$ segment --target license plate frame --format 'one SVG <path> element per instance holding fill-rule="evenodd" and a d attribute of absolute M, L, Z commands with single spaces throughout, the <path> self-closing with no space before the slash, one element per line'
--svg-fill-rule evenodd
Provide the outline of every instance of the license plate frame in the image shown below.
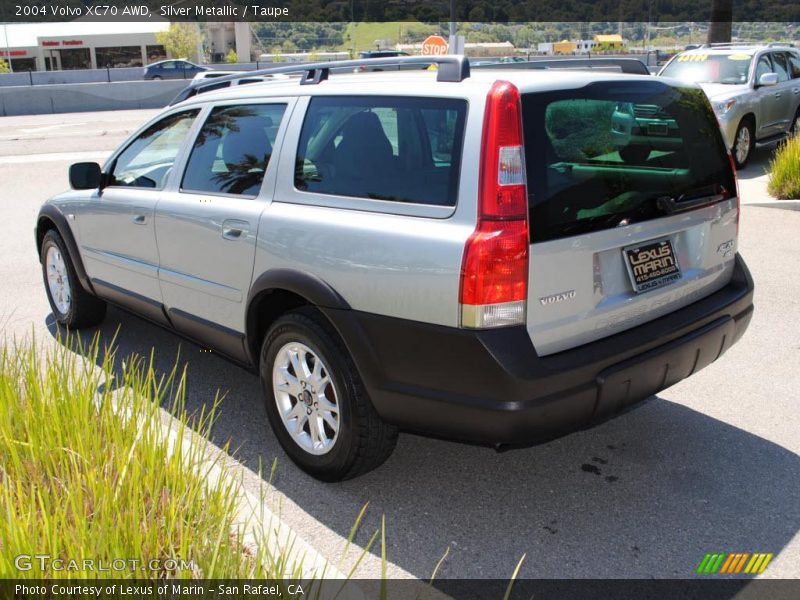
<path fill-rule="evenodd" d="M 682 278 L 682 273 L 674 247 L 672 239 L 668 238 L 655 239 L 622 248 L 623 259 L 633 288 L 636 293 L 645 293 L 671 284 Z"/>
<path fill-rule="evenodd" d="M 669 132 L 669 126 L 665 123 L 648 123 L 646 129 L 648 135 L 653 136 L 667 136 Z"/>

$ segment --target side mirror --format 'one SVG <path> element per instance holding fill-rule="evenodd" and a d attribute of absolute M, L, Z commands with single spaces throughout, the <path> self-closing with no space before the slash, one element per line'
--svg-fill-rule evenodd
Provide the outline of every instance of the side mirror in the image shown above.
<path fill-rule="evenodd" d="M 758 87 L 765 86 L 775 86 L 778 82 L 778 77 L 777 73 L 772 72 L 770 73 L 765 73 L 760 76 L 758 82 Z"/>
<path fill-rule="evenodd" d="M 71 187 L 76 190 L 80 190 L 95 189 L 100 187 L 103 179 L 100 165 L 93 162 L 83 162 L 71 165 L 69 171 L 69 179 Z"/>

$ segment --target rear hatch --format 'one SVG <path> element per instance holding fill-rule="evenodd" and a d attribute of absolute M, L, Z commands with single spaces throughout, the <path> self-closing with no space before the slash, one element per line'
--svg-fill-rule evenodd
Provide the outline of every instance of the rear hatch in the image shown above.
<path fill-rule="evenodd" d="M 531 243 L 527 327 L 538 354 L 545 355 L 560 352 L 631 328 L 692 303 L 724 286 L 731 279 L 738 232 L 738 205 L 735 175 L 714 115 L 703 91 L 693 87 L 676 87 L 657 80 L 599 81 L 578 89 L 522 94 L 522 106 L 530 216 Z"/>

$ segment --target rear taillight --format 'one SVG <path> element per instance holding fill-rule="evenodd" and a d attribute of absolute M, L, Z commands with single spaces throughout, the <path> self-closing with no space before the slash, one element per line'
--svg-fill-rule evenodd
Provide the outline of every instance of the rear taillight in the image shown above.
<path fill-rule="evenodd" d="M 524 324 L 526 317 L 529 245 L 528 208 L 520 98 L 519 90 L 509 82 L 497 81 L 492 87 L 487 97 L 484 121 L 479 182 L 478 222 L 475 230 L 466 243 L 461 275 L 460 301 L 462 327 L 485 328 Z"/>

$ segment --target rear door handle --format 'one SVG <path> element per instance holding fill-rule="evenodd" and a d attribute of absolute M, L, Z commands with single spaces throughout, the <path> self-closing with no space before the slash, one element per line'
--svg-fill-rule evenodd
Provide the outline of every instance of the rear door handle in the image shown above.
<path fill-rule="evenodd" d="M 146 216 L 144 215 L 135 215 L 132 220 L 134 224 L 142 225 L 146 224 Z"/>
<path fill-rule="evenodd" d="M 230 219 L 223 221 L 221 229 L 223 238 L 228 240 L 235 241 L 245 238 L 249 227 L 249 222 L 234 219 Z"/>

